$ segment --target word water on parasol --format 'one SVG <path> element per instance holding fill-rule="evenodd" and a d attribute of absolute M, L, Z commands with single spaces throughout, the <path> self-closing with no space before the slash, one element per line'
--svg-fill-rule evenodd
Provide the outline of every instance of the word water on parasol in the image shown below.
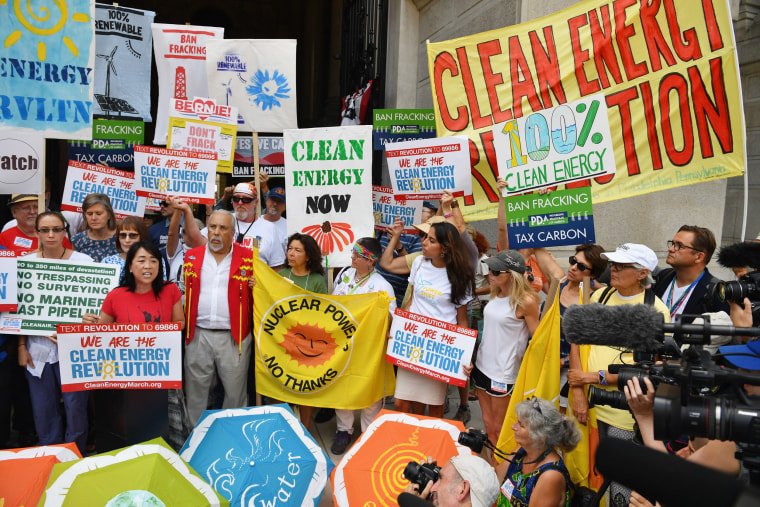
<path fill-rule="evenodd" d="M 463 423 L 459 422 L 382 410 L 371 424 L 339 462 L 331 476 L 334 504 L 343 507 L 372 505 L 377 506 L 396 506 L 399 494 L 410 484 L 402 475 L 407 464 L 412 461 L 419 463 L 431 455 L 441 467 L 453 456 L 472 454 L 470 449 L 458 443 L 459 433 L 465 430 Z"/>
<path fill-rule="evenodd" d="M 63 444 L 4 450 L 0 450 L 0 506 L 33 506 L 37 504 L 44 490 L 53 467 L 57 463 L 77 460 L 83 458 L 74 442 Z"/>
<path fill-rule="evenodd" d="M 54 466 L 39 506 L 74 506 L 97 505 L 111 507 L 143 506 L 152 507 L 229 506 L 229 502 L 223 498 L 174 452 L 163 439 L 159 438 L 143 443 L 97 455 L 73 462 L 61 463 Z"/>
<path fill-rule="evenodd" d="M 323 492 L 333 464 L 286 404 L 211 411 L 205 411 L 179 454 L 223 496 L 236 506 L 317 505 Z"/>

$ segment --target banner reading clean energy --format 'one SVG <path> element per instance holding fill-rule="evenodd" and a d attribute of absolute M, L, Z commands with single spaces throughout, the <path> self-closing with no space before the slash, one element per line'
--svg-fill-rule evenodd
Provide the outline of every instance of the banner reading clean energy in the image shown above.
<path fill-rule="evenodd" d="M 89 164 L 70 160 L 60 209 L 82 213 L 82 204 L 87 195 L 94 193 L 106 194 L 110 199 L 116 218 L 121 219 L 131 216 L 136 216 L 142 218 L 145 212 L 146 198 L 137 196 L 134 173 L 97 165 Z"/>
<path fill-rule="evenodd" d="M 182 341 L 180 324 L 175 322 L 164 323 L 61 324 L 57 328 L 62 392 L 98 389 L 180 389 L 182 382 Z"/>
<path fill-rule="evenodd" d="M 114 116 L 120 119 L 140 119 L 146 122 L 151 122 L 149 84 L 151 79 L 152 47 L 151 24 L 155 16 L 154 12 L 112 5 L 96 4 L 95 34 L 97 47 L 94 78 L 95 95 L 94 113 L 99 115 Z"/>
<path fill-rule="evenodd" d="M 4 46 L 0 62 L 0 126 L 27 128 L 42 132 L 45 138 L 91 139 L 94 53 L 94 0 L 75 0 L 48 2 L 3 1 L 0 16 Z"/>
<path fill-rule="evenodd" d="M 119 266 L 96 263 L 17 258 L 18 293 L 18 309 L 15 313 L 3 312 L 0 318 L 0 333 L 49 335 L 56 331 L 56 325 L 63 323 L 80 323 L 85 313 L 98 314 L 107 293 L 118 284 L 120 270 Z"/>
<path fill-rule="evenodd" d="M 464 214 L 470 219 L 495 218 L 498 194 L 494 187 L 497 165 L 492 126 L 595 94 L 604 94 L 617 170 L 616 174 L 567 184 L 568 188 L 591 185 L 595 204 L 712 179 L 741 175 L 744 169 L 745 149 L 743 109 L 731 17 L 726 0 L 676 0 L 649 4 L 630 1 L 588 0 L 533 22 L 428 45 L 428 60 L 438 136 L 468 134 L 473 158 L 474 197 L 465 199 Z M 514 162 L 518 167 L 528 157 L 526 132 L 518 132 Z M 584 112 L 583 126 L 592 114 Z"/>
<path fill-rule="evenodd" d="M 254 291 L 254 334 L 257 340 L 255 359 L 257 392 L 283 401 L 316 406 L 350 409 L 364 408 L 394 391 L 395 381 L 392 365 L 385 361 L 385 338 L 388 325 L 389 298 L 385 292 L 346 296 L 331 296 L 313 293 L 301 289 L 288 280 L 280 276 L 256 257 L 254 264 L 254 273 L 257 281 Z"/>
<path fill-rule="evenodd" d="M 18 306 L 17 295 L 17 272 L 16 253 L 12 250 L 0 250 L 0 311 L 16 312 Z"/>

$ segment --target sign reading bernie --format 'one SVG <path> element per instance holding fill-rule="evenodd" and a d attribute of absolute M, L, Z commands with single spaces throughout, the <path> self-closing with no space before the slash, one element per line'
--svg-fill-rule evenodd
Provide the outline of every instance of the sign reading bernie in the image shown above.
<path fill-rule="evenodd" d="M 463 212 L 468 219 L 495 218 L 499 196 L 495 188 L 495 178 L 501 171 L 494 136 L 494 125 L 515 121 L 530 121 L 530 115 L 593 96 L 599 103 L 594 122 L 591 108 L 575 112 L 579 139 L 584 127 L 591 124 L 590 137 L 608 135 L 597 123 L 606 108 L 609 125 L 609 142 L 614 152 L 616 174 L 587 174 L 585 178 L 573 182 L 556 181 L 570 188 L 591 187 L 595 204 L 713 179 L 742 175 L 745 164 L 744 118 L 731 14 L 726 0 L 642 2 L 631 0 L 586 0 L 546 17 L 518 25 L 427 45 L 428 63 L 438 136 L 468 135 L 473 165 L 474 196 L 465 198 Z M 532 138 L 523 131 L 516 135 L 511 168 L 518 171 L 532 159 L 528 142 L 549 147 L 547 140 Z"/>

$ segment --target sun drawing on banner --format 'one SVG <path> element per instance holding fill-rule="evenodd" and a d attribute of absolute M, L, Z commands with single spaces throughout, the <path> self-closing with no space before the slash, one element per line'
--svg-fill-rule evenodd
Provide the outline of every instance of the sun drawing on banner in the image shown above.
<path fill-rule="evenodd" d="M 290 88 L 286 77 L 277 70 L 275 70 L 271 77 L 268 70 L 261 71 L 259 68 L 251 78 L 251 85 L 246 87 L 247 94 L 252 97 L 254 103 L 260 107 L 265 111 L 274 107 L 282 107 L 280 100 L 289 98 Z"/>
<path fill-rule="evenodd" d="M 112 360 L 110 361 L 102 361 L 100 365 L 97 370 L 97 374 L 102 376 L 103 379 L 110 378 L 114 378 L 114 376 L 118 371 L 118 365 Z"/>
<path fill-rule="evenodd" d="M 337 345 L 334 338 L 324 329 L 316 325 L 306 324 L 296 324 L 288 329 L 283 336 L 283 341 L 280 345 L 284 348 L 286 353 L 301 366 L 319 366 L 325 364 L 329 359 L 333 357 Z"/>
<path fill-rule="evenodd" d="M 320 225 L 318 224 L 305 227 L 300 232 L 312 236 L 320 247 L 323 255 L 330 255 L 334 250 L 343 251 L 343 247 L 353 244 L 354 236 L 349 223 L 333 223 L 326 221 Z"/>
<path fill-rule="evenodd" d="M 39 6 L 36 11 L 32 9 L 32 4 L 29 0 L 22 5 L 21 0 L 10 0 L 17 20 L 24 28 L 33 34 L 43 37 L 53 35 L 63 30 L 69 19 L 69 10 L 66 0 L 47 0 L 54 5 L 52 10 L 45 6 Z M 11 32 L 4 40 L 4 45 L 7 49 L 17 43 L 23 36 L 22 31 L 17 29 Z M 79 49 L 69 36 L 63 36 L 61 40 L 75 58 L 79 56 Z M 75 12 L 71 16 L 71 22 L 90 23 L 90 17 L 88 13 Z M 40 61 L 46 61 L 47 49 L 45 41 L 37 41 L 37 55 Z M 0 6 L 8 6 L 8 0 L 0 0 Z"/>
<path fill-rule="evenodd" d="M 382 224 L 383 220 L 383 216 L 382 212 L 378 211 L 375 211 L 374 214 L 374 222 L 377 226 L 377 224 Z"/>

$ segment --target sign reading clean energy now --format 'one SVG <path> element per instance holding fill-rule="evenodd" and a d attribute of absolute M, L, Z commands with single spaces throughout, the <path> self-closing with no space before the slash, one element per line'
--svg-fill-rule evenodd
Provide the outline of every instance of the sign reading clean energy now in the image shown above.
<path fill-rule="evenodd" d="M 99 389 L 180 389 L 182 380 L 181 331 L 179 322 L 164 323 L 63 324 L 57 327 L 62 391 L 66 392 Z"/>
<path fill-rule="evenodd" d="M 470 364 L 477 335 L 476 331 L 396 308 L 389 336 L 386 359 L 393 364 L 457 386 L 465 386 L 467 378 L 461 366 Z"/>
<path fill-rule="evenodd" d="M 0 316 L 0 332 L 18 334 L 51 335 L 56 329 L 56 324 L 67 323 L 79 323 L 85 313 L 99 314 L 103 302 L 109 291 L 117 285 L 120 273 L 120 266 L 87 262 L 61 261 L 17 258 L 18 293 L 18 308 L 16 312 L 3 312 Z"/>
<path fill-rule="evenodd" d="M 510 248 L 516 249 L 540 247 L 550 247 L 595 242 L 595 236 L 590 186 L 569 190 L 554 192 L 545 195 L 531 194 L 509 197 L 505 199 L 507 215 Z"/>

